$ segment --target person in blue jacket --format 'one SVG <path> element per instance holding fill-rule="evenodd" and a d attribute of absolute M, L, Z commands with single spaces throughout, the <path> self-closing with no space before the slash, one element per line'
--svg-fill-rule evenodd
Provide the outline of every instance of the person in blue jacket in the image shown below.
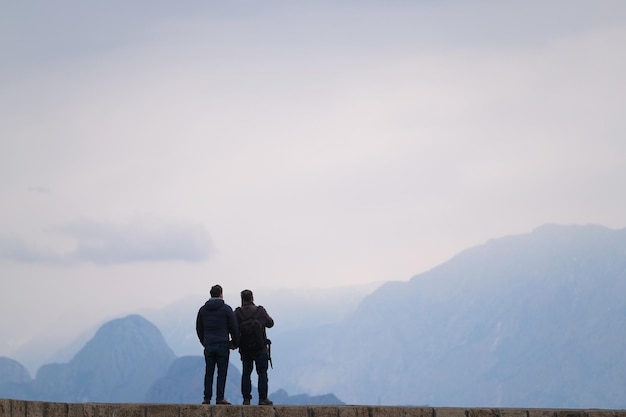
<path fill-rule="evenodd" d="M 210 404 L 212 396 L 215 367 L 217 366 L 216 404 L 231 405 L 224 397 L 229 360 L 230 349 L 237 349 L 239 342 L 239 334 L 237 322 L 232 308 L 223 301 L 223 288 L 219 285 L 214 285 L 210 291 L 211 298 L 199 309 L 196 322 L 196 329 L 198 338 L 204 349 L 205 364 L 204 397 L 202 404 Z"/>

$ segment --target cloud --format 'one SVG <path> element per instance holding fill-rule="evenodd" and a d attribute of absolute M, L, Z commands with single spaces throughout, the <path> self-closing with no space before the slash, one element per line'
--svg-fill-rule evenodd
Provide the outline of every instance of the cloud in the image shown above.
<path fill-rule="evenodd" d="M 198 262 L 207 260 L 213 248 L 207 230 L 201 225 L 136 219 L 121 223 L 90 220 L 78 220 L 58 228 L 59 234 L 72 242 L 72 248 L 64 253 L 48 248 L 42 248 L 15 237 L 0 237 L 0 259 L 9 260 L 21 263 L 66 264 L 91 263 L 102 265 L 125 264 L 139 262 L 169 262 L 173 261 Z"/>
<path fill-rule="evenodd" d="M 0 260 L 10 260 L 21 263 L 54 263 L 59 261 L 59 256 L 50 251 L 41 249 L 35 245 L 29 244 L 23 240 L 14 236 L 0 236 Z"/>

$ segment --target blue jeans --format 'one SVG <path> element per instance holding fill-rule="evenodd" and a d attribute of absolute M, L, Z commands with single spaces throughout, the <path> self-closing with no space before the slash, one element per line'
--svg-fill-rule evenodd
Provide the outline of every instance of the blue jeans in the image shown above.
<path fill-rule="evenodd" d="M 241 353 L 242 367 L 241 391 L 244 400 L 251 400 L 251 376 L 253 368 L 256 366 L 256 370 L 258 377 L 258 388 L 259 400 L 266 399 L 268 398 L 268 378 L 267 374 L 268 366 L 268 354 L 264 352 L 260 354 Z"/>
<path fill-rule="evenodd" d="M 217 365 L 217 377 L 216 400 L 219 401 L 224 399 L 225 388 L 229 361 L 230 349 L 229 342 L 217 342 L 206 345 L 204 351 L 206 369 L 205 369 L 204 392 L 204 400 L 210 402 L 212 396 L 213 382 L 215 368 Z"/>

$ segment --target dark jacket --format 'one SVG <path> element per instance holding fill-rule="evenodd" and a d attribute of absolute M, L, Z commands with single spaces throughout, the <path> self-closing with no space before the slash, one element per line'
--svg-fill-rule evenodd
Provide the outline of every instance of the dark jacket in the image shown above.
<path fill-rule="evenodd" d="M 238 327 L 244 319 L 244 318 L 248 318 L 253 315 L 258 320 L 263 324 L 264 328 L 263 329 L 264 337 L 267 341 L 267 337 L 265 329 L 270 328 L 274 326 L 274 320 L 269 315 L 263 306 L 257 306 L 252 302 L 244 302 L 241 307 L 237 307 L 235 310 L 235 314 L 237 321 Z M 253 353 L 260 353 L 264 351 L 262 350 L 268 351 L 266 346 L 259 351 Z"/>
<path fill-rule="evenodd" d="M 204 347 L 211 343 L 224 342 L 229 342 L 231 339 L 235 349 L 239 344 L 239 334 L 237 322 L 232 308 L 221 298 L 216 298 L 212 297 L 200 308 L 197 316 L 196 325 L 197 336 Z"/>

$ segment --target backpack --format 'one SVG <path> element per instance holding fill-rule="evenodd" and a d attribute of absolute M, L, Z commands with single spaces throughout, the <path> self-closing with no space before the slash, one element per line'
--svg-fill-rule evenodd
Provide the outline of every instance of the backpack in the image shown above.
<path fill-rule="evenodd" d="M 243 311 L 239 311 L 242 319 L 239 327 L 240 337 L 239 346 L 241 351 L 250 352 L 259 351 L 264 349 L 266 344 L 264 332 L 264 327 L 260 320 L 256 319 L 255 317 L 257 310 L 250 316 L 244 316 Z"/>

